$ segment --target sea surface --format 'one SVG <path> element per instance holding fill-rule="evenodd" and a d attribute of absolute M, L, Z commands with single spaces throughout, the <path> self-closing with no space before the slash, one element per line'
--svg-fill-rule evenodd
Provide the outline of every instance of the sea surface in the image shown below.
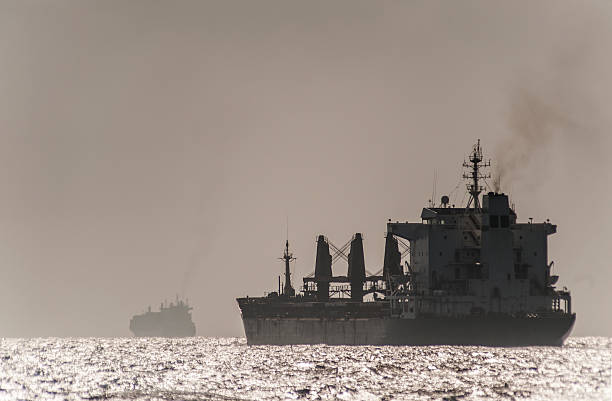
<path fill-rule="evenodd" d="M 510 348 L 435 346 L 426 347 L 390 346 L 247 346 L 245 339 L 196 337 L 187 339 L 137 338 L 72 338 L 0 339 L 0 400 L 277 400 L 281 399 L 366 400 L 612 400 L 612 338 L 595 337 L 569 338 L 564 347 L 534 347 Z"/>

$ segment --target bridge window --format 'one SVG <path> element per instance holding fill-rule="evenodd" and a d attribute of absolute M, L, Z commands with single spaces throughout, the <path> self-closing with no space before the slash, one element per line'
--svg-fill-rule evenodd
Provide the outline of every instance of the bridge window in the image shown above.
<path fill-rule="evenodd" d="M 502 229 L 503 228 L 508 228 L 509 226 L 509 216 L 505 215 L 501 215 L 503 216 L 500 216 L 500 221 Z"/>
<path fill-rule="evenodd" d="M 491 215 L 489 216 L 490 226 L 492 228 L 498 228 L 499 226 L 499 216 L 495 215 Z"/>

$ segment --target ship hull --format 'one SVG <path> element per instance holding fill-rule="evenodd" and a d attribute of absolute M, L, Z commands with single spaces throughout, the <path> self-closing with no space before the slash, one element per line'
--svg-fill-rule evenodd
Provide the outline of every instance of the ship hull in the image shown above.
<path fill-rule="evenodd" d="M 176 329 L 162 328 L 152 329 L 132 330 L 135 337 L 191 337 L 195 336 L 195 328 Z"/>
<path fill-rule="evenodd" d="M 130 324 L 130 331 L 137 337 L 190 337 L 195 336 L 196 332 L 195 325 L 191 319 L 190 308 L 181 302 L 178 306 L 174 306 L 163 308 L 158 312 L 153 312 L 149 311 L 143 314 L 132 317 Z"/>
<path fill-rule="evenodd" d="M 570 315 L 547 317 L 520 317 L 498 316 L 451 318 L 425 318 L 407 319 L 380 317 L 331 319 L 323 318 L 243 317 L 243 322 L 248 345 L 326 344 L 333 345 L 474 345 L 497 346 L 528 346 L 537 345 L 560 346 L 572 330 L 575 320 L 575 314 Z"/>

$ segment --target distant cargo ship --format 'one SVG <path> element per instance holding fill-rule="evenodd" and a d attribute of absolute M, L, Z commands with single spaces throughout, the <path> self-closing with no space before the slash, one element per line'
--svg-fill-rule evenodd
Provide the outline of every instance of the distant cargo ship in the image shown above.
<path fill-rule="evenodd" d="M 443 196 L 440 204 L 422 208 L 420 223 L 388 222 L 383 268 L 376 274 L 366 272 L 361 234 L 357 233 L 345 246 L 337 247 L 321 234 L 318 239 L 314 274 L 303 279 L 304 287 L 297 295 L 290 280 L 290 263 L 293 259 L 287 240 L 283 257 L 285 264 L 285 283 L 279 290 L 262 297 L 237 298 L 248 344 L 364 344 L 431 345 L 435 344 L 517 346 L 530 345 L 561 345 L 570 333 L 576 317 L 571 311 L 571 297 L 569 291 L 554 288 L 559 276 L 550 274 L 554 263 L 548 261 L 547 237 L 556 232 L 556 226 L 547 221 L 519 223 L 514 208 L 509 205 L 508 195 L 491 191 L 481 198 L 481 180 L 487 177 L 481 171 L 491 164 L 484 161 L 479 141 L 464 164 L 469 170 L 466 175 L 469 200 L 464 207 L 449 206 L 449 196 Z M 346 276 L 333 276 L 331 263 L 342 259 L 349 263 Z"/>
<path fill-rule="evenodd" d="M 186 337 L 195 336 L 196 330 L 191 315 L 192 308 L 187 303 L 177 299 L 175 303 L 171 303 L 167 305 L 162 304 L 159 311 L 151 311 L 150 306 L 147 312 L 142 314 L 133 316 L 130 322 L 130 329 L 135 336 L 140 337 Z"/>

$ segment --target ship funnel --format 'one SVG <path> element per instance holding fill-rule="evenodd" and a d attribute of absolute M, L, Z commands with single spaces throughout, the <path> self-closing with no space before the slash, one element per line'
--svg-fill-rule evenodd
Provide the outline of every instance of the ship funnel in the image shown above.
<path fill-rule="evenodd" d="M 365 266 L 363 246 L 361 233 L 356 233 L 351 242 L 350 251 L 348 258 L 348 277 L 351 287 L 351 299 L 359 302 L 363 301 L 363 285 L 365 281 Z"/>
<path fill-rule="evenodd" d="M 386 239 L 384 259 L 383 270 L 383 275 L 387 281 L 391 276 L 398 276 L 403 274 L 403 270 L 401 266 L 401 254 L 399 250 L 399 245 L 397 239 L 390 233 L 388 233 Z"/>
<path fill-rule="evenodd" d="M 327 301 L 329 298 L 329 281 L 332 275 L 331 264 L 332 266 L 332 258 L 330 254 L 328 243 L 323 235 L 319 235 L 317 239 L 317 248 L 315 266 L 315 280 L 317 288 L 317 297 L 319 301 Z"/>

